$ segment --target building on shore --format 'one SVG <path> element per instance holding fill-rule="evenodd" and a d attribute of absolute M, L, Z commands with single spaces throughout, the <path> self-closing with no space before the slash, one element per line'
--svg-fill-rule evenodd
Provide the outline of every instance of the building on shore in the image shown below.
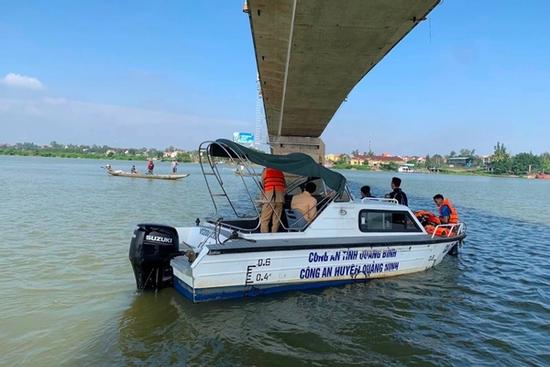
<path fill-rule="evenodd" d="M 173 151 L 165 151 L 163 154 L 163 158 L 167 159 L 176 159 L 181 152 L 181 154 L 185 153 L 183 151 L 175 150 Z"/>
<path fill-rule="evenodd" d="M 382 154 L 384 155 L 376 155 L 369 157 L 368 158 L 368 164 L 372 169 L 376 170 L 380 169 L 382 165 L 385 165 L 393 163 L 399 165 L 406 163 L 406 160 L 399 156 L 395 156 L 387 154 Z"/>
<path fill-rule="evenodd" d="M 467 157 L 459 156 L 457 157 L 451 157 L 447 158 L 447 164 L 451 167 L 464 167 L 468 168 L 472 167 L 473 161 L 473 157 Z"/>
<path fill-rule="evenodd" d="M 350 160 L 350 164 L 355 166 L 358 165 L 367 165 L 368 163 L 369 157 L 365 155 L 353 155 Z"/>

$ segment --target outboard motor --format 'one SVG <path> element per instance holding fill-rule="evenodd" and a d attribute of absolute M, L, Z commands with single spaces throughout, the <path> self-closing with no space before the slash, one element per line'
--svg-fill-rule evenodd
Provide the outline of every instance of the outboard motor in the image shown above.
<path fill-rule="evenodd" d="M 163 225 L 147 224 L 138 224 L 130 244 L 129 257 L 135 276 L 137 289 L 158 289 L 163 288 L 172 284 L 172 268 L 170 265 L 170 260 L 179 253 L 179 241 L 178 234 L 175 228 Z"/>

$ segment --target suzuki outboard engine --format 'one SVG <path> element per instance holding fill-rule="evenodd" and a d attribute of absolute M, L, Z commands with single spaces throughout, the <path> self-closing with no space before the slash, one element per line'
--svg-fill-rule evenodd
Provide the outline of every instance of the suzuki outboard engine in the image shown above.
<path fill-rule="evenodd" d="M 135 231 L 130 245 L 129 258 L 132 265 L 138 289 L 158 289 L 172 285 L 172 269 L 170 265 L 170 261 L 174 256 L 178 255 L 179 247 L 179 243 L 178 234 L 175 228 L 163 225 L 145 224 L 139 224 Z"/>

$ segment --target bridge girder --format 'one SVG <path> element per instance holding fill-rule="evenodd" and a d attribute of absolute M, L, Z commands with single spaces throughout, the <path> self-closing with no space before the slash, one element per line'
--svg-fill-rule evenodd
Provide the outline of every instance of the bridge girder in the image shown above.
<path fill-rule="evenodd" d="M 278 137 L 319 137 L 354 86 L 409 32 L 438 4 L 440 0 L 248 0 L 247 6 L 252 32 L 269 134 L 272 139 Z"/>

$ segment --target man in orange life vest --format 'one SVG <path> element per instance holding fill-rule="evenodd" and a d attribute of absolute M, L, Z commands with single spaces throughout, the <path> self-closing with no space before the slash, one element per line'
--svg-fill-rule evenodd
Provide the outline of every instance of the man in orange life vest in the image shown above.
<path fill-rule="evenodd" d="M 284 201 L 284 197 L 286 189 L 285 178 L 283 172 L 272 168 L 265 168 L 262 175 L 264 194 L 264 201 L 261 212 L 260 219 L 260 229 L 263 234 L 269 232 L 269 225 L 271 221 L 271 232 L 275 233 L 279 231 L 280 222 Z"/>
<path fill-rule="evenodd" d="M 439 210 L 439 214 L 440 214 L 439 218 L 442 224 L 455 224 L 459 222 L 458 212 L 449 199 L 445 199 L 442 194 L 436 194 L 433 199 Z"/>

